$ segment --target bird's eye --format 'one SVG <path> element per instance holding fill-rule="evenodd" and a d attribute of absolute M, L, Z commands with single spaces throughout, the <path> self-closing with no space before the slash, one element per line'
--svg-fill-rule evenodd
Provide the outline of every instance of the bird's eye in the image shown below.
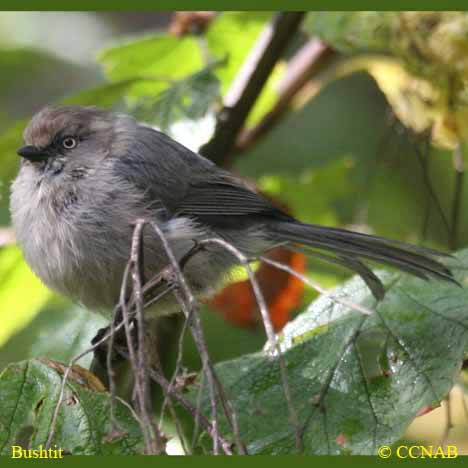
<path fill-rule="evenodd" d="M 77 146 L 77 141 L 75 138 L 71 137 L 65 137 L 61 142 L 63 147 L 68 150 L 72 149 Z"/>

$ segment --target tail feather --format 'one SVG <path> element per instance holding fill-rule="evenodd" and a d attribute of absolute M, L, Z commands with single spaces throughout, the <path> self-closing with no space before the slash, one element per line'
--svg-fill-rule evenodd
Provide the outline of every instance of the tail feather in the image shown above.
<path fill-rule="evenodd" d="M 449 269 L 432 257 L 443 256 L 447 255 L 434 250 L 380 237 L 357 233 L 342 229 L 288 222 L 281 222 L 270 226 L 273 239 L 279 242 L 290 242 L 303 245 L 313 250 L 311 254 L 325 261 L 343 266 L 353 271 L 361 276 L 377 299 L 382 299 L 384 294 L 383 284 L 361 260 L 368 260 L 391 266 L 423 279 L 434 278 L 457 283 Z M 315 250 L 330 252 L 333 256 L 317 252 Z"/>
<path fill-rule="evenodd" d="M 300 249 L 296 248 L 292 250 L 298 250 L 325 262 L 334 264 L 345 267 L 358 274 L 365 282 L 375 297 L 379 300 L 383 299 L 385 294 L 385 290 L 380 280 L 373 271 L 358 259 L 350 256 L 346 257 L 340 256 L 336 257 L 317 252 L 309 249 Z"/>

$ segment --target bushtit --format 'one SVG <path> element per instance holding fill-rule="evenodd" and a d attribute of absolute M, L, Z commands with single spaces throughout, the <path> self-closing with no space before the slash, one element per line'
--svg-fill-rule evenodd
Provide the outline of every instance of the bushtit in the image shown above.
<path fill-rule="evenodd" d="M 11 212 L 17 239 L 30 266 L 48 287 L 91 308 L 108 310 L 118 303 L 123 273 L 128 260 L 133 230 L 137 219 L 153 220 L 160 226 L 179 260 L 201 239 L 216 237 L 226 240 L 250 258 L 281 244 L 300 244 L 320 259 L 346 267 L 362 277 L 377 299 L 384 297 L 384 289 L 380 281 L 362 260 L 385 264 L 425 279 L 434 278 L 453 281 L 450 271 L 433 257 L 442 255 L 436 251 L 378 237 L 340 229 L 302 223 L 274 206 L 270 202 L 247 187 L 242 181 L 158 131 L 139 123 L 129 116 L 91 107 L 70 106 L 44 109 L 34 116 L 24 133 L 25 146 L 17 151 L 22 158 L 19 174 L 12 185 Z M 206 296 L 215 291 L 221 280 L 236 262 L 232 254 L 219 247 L 207 247 L 183 265 L 186 278 L 195 295 Z M 149 279 L 168 265 L 167 256 L 157 236 L 147 228 L 144 240 L 144 276 Z M 175 301 L 165 300 L 155 314 L 169 313 L 175 310 Z"/>

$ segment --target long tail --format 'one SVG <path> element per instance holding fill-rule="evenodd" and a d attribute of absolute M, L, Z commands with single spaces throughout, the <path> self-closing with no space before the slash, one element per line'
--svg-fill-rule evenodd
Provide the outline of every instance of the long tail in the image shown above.
<path fill-rule="evenodd" d="M 383 264 L 388 265 L 423 279 L 435 278 L 458 284 L 449 269 L 432 257 L 448 256 L 438 251 L 380 237 L 353 232 L 342 229 L 292 222 L 281 222 L 270 225 L 272 238 L 278 242 L 290 242 L 306 246 L 311 254 L 325 261 L 343 266 L 360 275 L 378 300 L 384 297 L 385 291 L 380 280 L 361 260 L 368 260 Z"/>

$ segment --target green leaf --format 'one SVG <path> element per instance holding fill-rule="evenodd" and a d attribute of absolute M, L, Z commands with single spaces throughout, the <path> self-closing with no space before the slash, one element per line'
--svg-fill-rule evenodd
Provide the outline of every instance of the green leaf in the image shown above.
<path fill-rule="evenodd" d="M 382 274 L 382 278 L 387 290 L 386 298 L 378 304 L 360 279 L 356 277 L 334 291 L 334 295 L 374 310 L 370 317 L 323 296 L 312 303 L 309 309 L 283 330 L 281 341 L 293 402 L 299 416 L 304 450 L 307 454 L 374 453 L 380 445 L 392 443 L 399 439 L 421 408 L 438 405 L 453 385 L 461 366 L 468 334 L 468 290 L 448 283 L 425 282 L 406 275 Z M 217 365 L 218 374 L 237 412 L 242 438 L 251 454 L 267 454 L 290 453 L 295 450 L 294 432 L 290 424 L 279 372 L 278 359 L 261 352 Z M 458 281 L 465 286 L 468 282 L 468 249 L 459 253 L 450 264 Z M 206 401 L 204 410 L 209 411 L 209 405 Z"/>
<path fill-rule="evenodd" d="M 203 64 L 200 48 L 194 38 L 190 37 L 178 38 L 164 34 L 153 34 L 117 45 L 102 51 L 98 60 L 103 66 L 105 75 L 112 81 L 119 81 L 139 78 L 145 80 L 136 84 L 127 93 L 129 97 L 153 96 L 164 90 L 174 80 L 180 79 L 201 69 Z"/>
<path fill-rule="evenodd" d="M 131 454 L 142 453 L 142 439 L 138 424 L 127 407 L 117 401 L 115 411 L 118 432 L 110 433 L 109 419 L 110 415 L 110 397 L 101 384 L 93 375 L 76 365 L 66 384 L 64 403 L 61 408 L 52 445 L 63 449 L 65 453 L 86 455 Z M 0 393 L 2 397 L 2 407 L 0 413 L 0 455 L 11 455 L 11 445 L 21 445 L 27 448 L 36 448 L 46 443 L 51 424 L 52 417 L 59 395 L 64 367 L 59 363 L 52 361 L 29 360 L 10 365 L 0 375 Z"/>
<path fill-rule="evenodd" d="M 132 110 L 132 114 L 138 118 L 157 126 L 167 133 L 170 129 L 170 126 L 175 122 L 183 120 L 197 120 L 205 116 L 220 95 L 219 81 L 214 74 L 213 70 L 218 66 L 219 62 L 212 64 L 193 74 L 185 78 L 172 82 L 168 87 L 152 98 L 148 96 L 138 99 Z"/>
<path fill-rule="evenodd" d="M 113 81 L 128 79 L 143 75 L 173 79 L 182 77 L 202 67 L 201 53 L 195 39 L 191 37 L 179 38 L 165 34 L 151 34 L 134 40 L 130 40 L 106 49 L 101 52 L 98 59 L 103 66 L 106 76 Z"/>

